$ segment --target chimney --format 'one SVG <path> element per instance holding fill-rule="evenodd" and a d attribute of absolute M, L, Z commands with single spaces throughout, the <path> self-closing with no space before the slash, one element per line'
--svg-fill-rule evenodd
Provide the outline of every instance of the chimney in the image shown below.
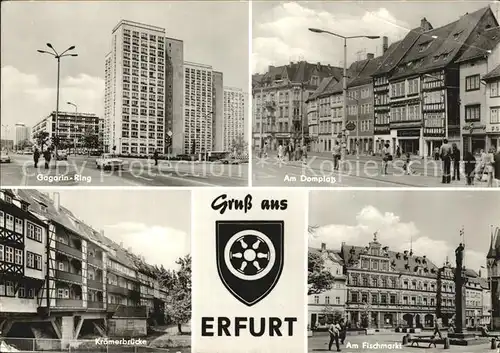
<path fill-rule="evenodd" d="M 387 36 L 383 36 L 383 53 L 385 53 L 387 51 L 388 47 L 388 38 Z"/>
<path fill-rule="evenodd" d="M 268 69 L 269 72 L 275 68 L 275 66 L 271 65 L 270 66 L 269 64 Z"/>
<path fill-rule="evenodd" d="M 367 59 L 369 60 L 374 59 L 374 54 L 372 53 L 367 53 Z"/>
<path fill-rule="evenodd" d="M 53 204 L 55 209 L 59 212 L 60 210 L 60 194 L 58 192 L 54 192 L 53 195 Z"/>
<path fill-rule="evenodd" d="M 100 232 L 99 231 L 101 237 L 104 237 L 104 230 L 101 229 Z"/>
<path fill-rule="evenodd" d="M 324 251 L 326 250 L 326 243 L 321 243 L 321 250 Z"/>
<path fill-rule="evenodd" d="M 433 29 L 432 24 L 431 26 L 430 21 L 429 23 L 425 17 L 421 19 L 421 24 L 420 26 L 423 31 L 428 31 Z"/>

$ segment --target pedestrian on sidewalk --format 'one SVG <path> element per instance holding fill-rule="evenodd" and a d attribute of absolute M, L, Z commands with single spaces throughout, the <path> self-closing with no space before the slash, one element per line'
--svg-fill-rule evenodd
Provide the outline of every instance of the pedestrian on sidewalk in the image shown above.
<path fill-rule="evenodd" d="M 44 155 L 45 165 L 45 169 L 49 169 L 49 165 L 51 160 L 51 152 L 49 148 L 47 148 L 43 154 Z"/>
<path fill-rule="evenodd" d="M 334 341 L 338 352 L 340 352 L 341 351 L 339 343 L 340 327 L 337 323 L 338 322 L 333 322 L 330 326 L 328 330 L 330 337 L 328 350 L 331 351 Z"/>
<path fill-rule="evenodd" d="M 401 151 L 400 146 L 397 146 L 396 151 L 396 157 L 399 159 L 401 156 Z"/>
<path fill-rule="evenodd" d="M 278 158 L 281 162 L 283 159 L 283 147 L 281 143 L 280 143 L 278 147 Z"/>
<path fill-rule="evenodd" d="M 493 176 L 496 183 L 496 187 L 500 187 L 500 146 L 498 146 L 497 149 L 496 153 L 494 156 L 494 174 Z"/>
<path fill-rule="evenodd" d="M 267 158 L 268 157 L 267 150 L 268 146 L 266 141 L 264 144 L 263 151 L 263 157 Z"/>
<path fill-rule="evenodd" d="M 307 145 L 304 143 L 301 147 L 301 157 L 304 164 L 308 163 L 307 162 Z"/>
<path fill-rule="evenodd" d="M 159 151 L 155 150 L 153 156 L 155 162 L 155 166 L 158 166 L 158 156 L 159 158 L 158 153 L 158 152 Z"/>
<path fill-rule="evenodd" d="M 464 164 L 466 180 L 467 185 L 474 185 L 474 182 L 476 170 L 476 159 L 473 155 L 472 152 L 466 152 L 464 159 Z"/>
<path fill-rule="evenodd" d="M 344 318 L 341 318 L 340 321 L 340 333 L 339 337 L 340 341 L 340 344 L 344 345 L 344 344 L 346 337 L 347 331 L 347 327 Z"/>
<path fill-rule="evenodd" d="M 387 169 L 390 162 L 393 159 L 391 153 L 390 148 L 390 144 L 388 143 L 386 143 L 382 151 L 382 157 L 383 155 L 382 164 L 382 173 L 383 175 L 387 175 Z"/>
<path fill-rule="evenodd" d="M 40 153 L 37 147 L 35 147 L 34 154 L 33 153 L 34 164 L 34 168 L 37 168 L 38 166 L 39 159 L 40 157 Z"/>
<path fill-rule="evenodd" d="M 433 339 L 436 335 L 437 334 L 441 340 L 442 338 L 442 336 L 440 328 L 440 320 L 442 319 L 436 319 L 434 324 L 434 328 Z"/>
<path fill-rule="evenodd" d="M 450 145 L 449 144 L 447 139 L 443 139 L 443 144 L 440 149 L 440 156 L 443 163 L 443 169 L 442 182 L 443 184 L 447 184 L 451 183 L 451 157 L 452 149 Z"/>
<path fill-rule="evenodd" d="M 484 164 L 485 168 L 484 173 L 486 175 L 487 187 L 493 187 L 494 171 L 494 152 L 495 152 L 494 148 L 490 148 L 488 152 L 485 157 Z"/>
<path fill-rule="evenodd" d="M 452 157 L 451 157 L 453 161 L 453 173 L 452 180 L 455 180 L 460 181 L 460 151 L 458 148 L 456 143 L 453 143 L 452 146 Z"/>
<path fill-rule="evenodd" d="M 439 152 L 439 148 L 436 147 L 434 150 L 434 160 L 437 161 L 440 159 Z"/>
<path fill-rule="evenodd" d="M 338 141 L 336 141 L 334 146 L 333 147 L 332 151 L 334 167 L 334 170 L 338 170 L 339 168 L 339 161 L 341 157 L 341 149 Z"/>
<path fill-rule="evenodd" d="M 411 175 L 412 174 L 411 165 L 411 157 L 409 152 L 406 152 L 405 156 L 405 160 L 404 169 L 407 175 Z"/>

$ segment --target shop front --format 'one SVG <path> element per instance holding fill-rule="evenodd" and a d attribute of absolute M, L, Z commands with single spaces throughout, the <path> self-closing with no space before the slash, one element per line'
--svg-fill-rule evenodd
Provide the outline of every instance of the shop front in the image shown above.
<path fill-rule="evenodd" d="M 478 154 L 482 151 L 486 151 L 488 149 L 486 129 L 486 125 L 470 124 L 462 127 L 463 152 L 471 152 L 474 154 Z"/>
<path fill-rule="evenodd" d="M 397 132 L 397 146 L 399 146 L 402 154 L 409 153 L 412 155 L 419 155 L 420 151 L 420 140 L 421 129 L 399 129 Z"/>

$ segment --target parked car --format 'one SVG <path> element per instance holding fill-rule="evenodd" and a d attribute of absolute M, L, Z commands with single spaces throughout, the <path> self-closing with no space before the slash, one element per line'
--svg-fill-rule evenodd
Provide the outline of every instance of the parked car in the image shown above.
<path fill-rule="evenodd" d="M 68 159 L 68 155 L 67 151 L 63 150 L 59 150 L 61 151 L 57 151 L 57 154 L 56 159 L 59 160 L 66 160 Z"/>
<path fill-rule="evenodd" d="M 0 163 L 10 163 L 11 161 L 10 157 L 7 151 L 1 151 L 0 159 Z"/>
<path fill-rule="evenodd" d="M 96 159 L 96 167 L 99 169 L 111 169 L 113 170 L 118 169 L 122 169 L 124 164 L 124 162 L 122 159 L 118 158 L 113 154 L 109 153 L 105 153 L 100 156 L 100 157 Z"/>

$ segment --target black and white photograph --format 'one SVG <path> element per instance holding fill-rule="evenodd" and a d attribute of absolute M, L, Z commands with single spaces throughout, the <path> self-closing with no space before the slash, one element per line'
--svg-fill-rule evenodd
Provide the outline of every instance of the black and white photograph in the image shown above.
<path fill-rule="evenodd" d="M 499 20 L 500 2 L 486 1 L 345 1 L 315 2 L 253 2 L 252 15 L 252 186 L 360 187 L 498 187 L 500 175 L 500 33 Z"/>
<path fill-rule="evenodd" d="M 500 192 L 476 191 L 383 191 L 383 198 L 379 191 L 340 191 L 311 191 L 309 195 L 308 262 L 308 352 L 333 351 L 353 352 L 379 350 L 384 352 L 394 350 L 406 351 L 424 349 L 434 352 L 483 352 L 496 349 L 500 332 L 500 293 L 498 263 L 500 256 L 500 219 L 499 214 Z"/>
<path fill-rule="evenodd" d="M 1 49 L 2 53 L 1 76 L 1 138 L 2 186 L 43 186 L 244 186 L 248 185 L 248 158 L 249 16 L 249 3 L 224 1 L 183 2 L 179 1 L 6 1 L 1 4 L 2 14 Z"/>
<path fill-rule="evenodd" d="M 177 352 L 184 353 L 191 352 L 191 239 L 191 199 L 189 190 L 66 190 L 0 189 L 0 352 Z"/>

